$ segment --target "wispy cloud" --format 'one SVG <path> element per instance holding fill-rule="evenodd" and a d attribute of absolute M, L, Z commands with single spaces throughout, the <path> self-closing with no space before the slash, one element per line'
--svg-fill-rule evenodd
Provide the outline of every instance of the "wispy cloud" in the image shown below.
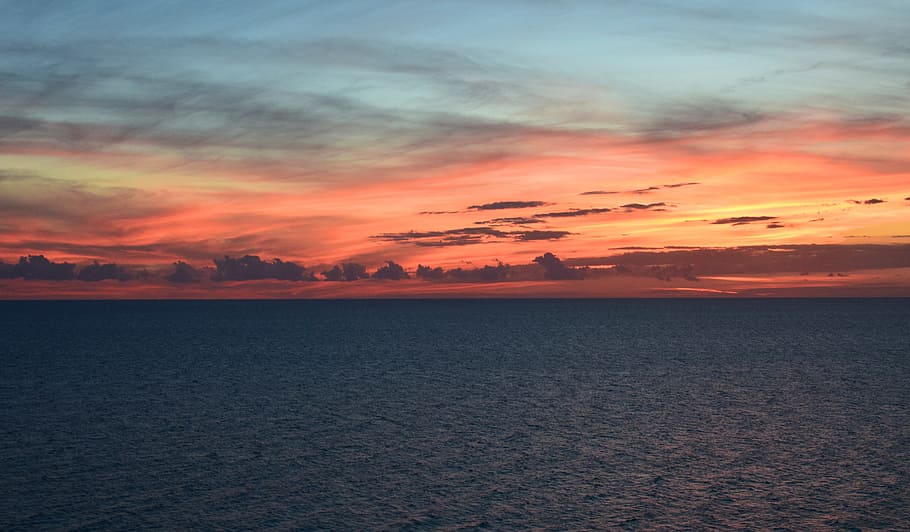
<path fill-rule="evenodd" d="M 547 205 L 547 203 L 543 201 L 498 201 L 495 202 L 477 205 L 472 205 L 467 208 L 470 210 L 492 210 L 515 209 L 532 208 Z"/>
<path fill-rule="evenodd" d="M 740 216 L 738 217 L 731 217 L 718 219 L 710 223 L 713 224 L 721 224 L 742 225 L 751 223 L 776 219 L 778 217 L 772 216 Z"/>
<path fill-rule="evenodd" d="M 565 218 L 586 216 L 611 212 L 613 210 L 609 208 L 589 208 L 585 209 L 576 209 L 565 211 L 560 211 L 544 213 L 534 214 L 534 218 Z"/>

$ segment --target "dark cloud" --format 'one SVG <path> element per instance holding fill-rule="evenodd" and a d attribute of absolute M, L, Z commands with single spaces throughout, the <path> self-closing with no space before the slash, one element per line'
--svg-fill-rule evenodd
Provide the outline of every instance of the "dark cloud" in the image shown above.
<path fill-rule="evenodd" d="M 786 226 L 782 224 L 777 222 L 772 222 L 774 223 L 767 224 L 765 228 L 772 229 L 782 228 Z"/>
<path fill-rule="evenodd" d="M 666 184 L 658 186 L 654 185 L 643 188 L 625 191 L 627 193 L 643 194 L 650 193 L 663 188 L 667 188 L 671 189 L 688 186 L 692 186 L 702 184 L 699 182 L 679 182 L 681 183 Z M 580 193 L 580 195 L 602 195 L 619 194 L 624 193 L 623 191 L 617 191 L 594 190 Z"/>
<path fill-rule="evenodd" d="M 490 227 L 469 227 L 442 231 L 427 231 L 423 232 L 411 231 L 403 233 L 386 233 L 370 236 L 374 239 L 402 243 L 411 243 L 423 247 L 437 247 L 460 246 L 479 244 L 500 240 L 529 241 L 536 240 L 549 240 L 562 238 L 572 233 L 565 231 L 533 230 L 504 231 Z"/>
<path fill-rule="evenodd" d="M 456 214 L 462 212 L 460 211 L 422 211 L 418 213 L 421 215 L 430 215 L 451 214 Z"/>
<path fill-rule="evenodd" d="M 611 212 L 611 208 L 590 208 L 588 209 L 575 209 L 567 211 L 563 211 L 546 213 L 535 214 L 534 218 L 553 218 L 574 217 Z"/>
<path fill-rule="evenodd" d="M 659 202 L 655 203 L 644 204 L 638 203 L 631 203 L 620 206 L 628 211 L 627 212 L 634 210 L 643 210 L 654 209 L 667 206 L 667 204 L 663 202 Z"/>
<path fill-rule="evenodd" d="M 418 265 L 416 271 L 416 275 L 419 279 L 428 280 L 442 280 L 445 275 L 445 271 L 440 267 L 432 268 L 428 266 Z"/>
<path fill-rule="evenodd" d="M 502 218 L 496 218 L 489 220 L 475 222 L 475 224 L 482 225 L 492 225 L 496 226 L 501 225 L 522 225 L 544 223 L 544 221 L 540 219 L 525 217 L 506 217 Z"/>
<path fill-rule="evenodd" d="M 410 279 L 409 275 L 402 266 L 392 261 L 387 261 L 387 264 L 377 269 L 377 271 L 373 273 L 372 277 L 377 279 L 396 280 Z"/>
<path fill-rule="evenodd" d="M 849 203 L 860 205 L 860 204 L 869 205 L 881 204 L 887 201 L 882 199 L 876 198 L 872 198 L 865 200 L 848 200 Z"/>
<path fill-rule="evenodd" d="M 544 269 L 544 278 L 552 280 L 579 280 L 584 278 L 584 270 L 566 266 L 560 259 L 550 252 L 548 252 L 543 255 L 537 257 L 532 261 L 541 265 Z"/>
<path fill-rule="evenodd" d="M 363 264 L 348 262 L 340 265 L 335 265 L 332 269 L 321 272 L 326 281 L 354 281 L 369 278 L 366 268 Z"/>
<path fill-rule="evenodd" d="M 532 208 L 547 205 L 547 203 L 543 201 L 499 201 L 490 203 L 478 205 L 473 205 L 468 207 L 469 210 L 492 210 L 511 209 Z"/>
<path fill-rule="evenodd" d="M 312 275 L 306 276 L 306 271 L 302 266 L 290 261 L 286 262 L 276 258 L 272 261 L 263 261 L 257 256 L 247 255 L 240 258 L 233 258 L 226 256 L 222 259 L 214 259 L 216 269 L 211 279 L 217 281 L 239 281 L 269 279 L 285 280 L 289 281 L 312 280 Z"/>
<path fill-rule="evenodd" d="M 718 219 L 710 223 L 712 224 L 723 224 L 742 225 L 760 221 L 775 220 L 777 216 L 742 216 L 738 217 L 733 217 Z"/>
<path fill-rule="evenodd" d="M 511 234 L 516 235 L 516 240 L 523 241 L 552 240 L 561 239 L 572 234 L 568 231 L 552 230 L 534 230 L 530 231 L 524 231 L 514 232 Z"/>
<path fill-rule="evenodd" d="M 96 261 L 92 264 L 82 267 L 76 276 L 77 280 L 93 282 L 111 279 L 115 279 L 121 281 L 126 281 L 132 278 L 131 273 L 126 269 L 114 263 L 101 264 Z"/>
<path fill-rule="evenodd" d="M 18 262 L 13 268 L 12 277 L 20 277 L 25 279 L 46 280 L 70 280 L 74 278 L 75 264 L 67 263 L 58 263 L 51 261 L 42 255 L 30 255 L 27 257 L 21 257 Z"/>
<path fill-rule="evenodd" d="M 480 268 L 476 268 L 468 270 L 457 268 L 449 270 L 445 272 L 445 278 L 457 282 L 498 282 L 508 280 L 512 269 L 507 265 L 500 262 L 497 266 L 486 265 Z"/>
<path fill-rule="evenodd" d="M 196 283 L 200 281 L 202 277 L 201 272 L 185 262 L 181 261 L 174 262 L 174 271 L 170 274 L 166 276 L 166 280 L 170 282 L 179 284 Z"/>
<path fill-rule="evenodd" d="M 652 266 L 674 265 L 680 268 L 690 267 L 699 275 L 736 274 L 761 274 L 795 272 L 823 272 L 906 267 L 910 262 L 910 244 L 858 245 L 792 245 L 783 247 L 767 246 L 747 246 L 728 248 L 703 248 L 667 251 L 635 251 L 609 256 L 570 259 L 566 261 L 569 265 L 582 266 L 602 266 L 606 265 L 621 266 L 632 272 L 644 272 Z"/>
<path fill-rule="evenodd" d="M 448 236 L 438 240 L 421 240 L 412 242 L 416 245 L 422 247 L 440 247 L 461 246 L 486 243 L 490 241 L 480 236 L 464 235 L 457 235 L 455 236 Z"/>

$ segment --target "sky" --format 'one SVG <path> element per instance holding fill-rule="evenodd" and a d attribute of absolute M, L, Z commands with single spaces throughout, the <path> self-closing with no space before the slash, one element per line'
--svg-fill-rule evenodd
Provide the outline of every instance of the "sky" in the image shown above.
<path fill-rule="evenodd" d="M 340 262 L 360 262 L 372 270 L 392 259 L 412 272 L 419 263 L 451 269 L 506 263 L 520 266 L 547 252 L 579 266 L 609 266 L 607 258 L 634 250 L 715 249 L 801 250 L 806 245 L 841 246 L 843 259 L 828 268 L 846 271 L 865 246 L 885 246 L 884 260 L 865 267 L 888 277 L 876 294 L 910 293 L 906 246 L 910 241 L 910 3 L 904 1 L 518 1 L 145 1 L 0 1 L 0 216 L 0 260 L 10 264 L 29 254 L 82 266 L 97 261 L 152 273 L 144 279 L 88 286 L 9 279 L 0 282 L 8 297 L 130 295 L 216 294 L 226 286 L 173 287 L 157 275 L 181 260 L 196 268 L 213 267 L 213 258 L 249 255 L 292 261 L 318 272 Z M 407 287 L 425 293 L 587 293 L 593 287 L 564 289 L 533 283 L 502 288 Z M 782 270 L 763 273 L 762 282 L 804 272 L 831 286 L 855 285 L 866 276 Z M 722 286 L 650 286 L 647 290 L 740 291 L 757 281 L 726 280 Z M 326 296 L 384 291 L 364 280 L 342 289 L 321 287 Z M 284 283 L 251 293 L 300 296 L 310 289 Z M 614 294 L 624 283 L 608 283 L 596 294 Z"/>

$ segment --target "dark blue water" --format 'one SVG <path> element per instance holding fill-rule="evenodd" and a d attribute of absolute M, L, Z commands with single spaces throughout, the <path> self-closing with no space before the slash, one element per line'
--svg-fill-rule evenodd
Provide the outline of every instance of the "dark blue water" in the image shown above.
<path fill-rule="evenodd" d="M 906 300 L 561 301 L 142 302 L 0 303 L 0 528 L 54 529 L 223 528 L 401 529 L 538 527 L 547 529 L 673 527 L 910 528 L 910 302 Z"/>

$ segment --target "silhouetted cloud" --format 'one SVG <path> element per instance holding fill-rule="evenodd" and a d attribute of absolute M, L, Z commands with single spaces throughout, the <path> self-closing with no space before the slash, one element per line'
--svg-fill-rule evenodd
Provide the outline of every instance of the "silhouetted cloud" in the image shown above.
<path fill-rule="evenodd" d="M 442 231 L 412 231 L 401 233 L 386 233 L 370 236 L 374 239 L 402 243 L 411 243 L 423 247 L 437 247 L 460 246 L 479 244 L 500 240 L 526 241 L 537 240 L 549 240 L 562 238 L 572 233 L 565 231 L 533 230 L 505 231 L 489 227 L 469 227 Z"/>
<path fill-rule="evenodd" d="M 15 278 L 19 276 L 16 270 L 16 264 L 10 264 L 0 261 L 0 279 L 10 279 Z"/>
<path fill-rule="evenodd" d="M 655 209 L 668 206 L 665 202 L 657 202 L 655 203 L 644 204 L 638 203 L 632 203 L 623 205 L 620 207 L 625 209 L 629 212 L 635 210 L 644 210 Z"/>
<path fill-rule="evenodd" d="M 440 267 L 433 268 L 419 264 L 416 270 L 416 275 L 419 279 L 428 280 L 442 280 L 445 275 L 445 271 Z"/>
<path fill-rule="evenodd" d="M 258 256 L 247 255 L 240 258 L 233 258 L 226 256 L 222 259 L 214 259 L 216 270 L 212 278 L 217 281 L 242 281 L 247 280 L 270 279 L 293 281 L 310 280 L 304 277 L 305 271 L 303 267 L 293 262 L 286 262 L 276 258 L 271 262 L 261 260 Z"/>
<path fill-rule="evenodd" d="M 474 235 L 457 235 L 455 236 L 447 236 L 438 240 L 420 240 L 411 242 L 414 244 L 421 247 L 440 247 L 461 246 L 485 243 L 489 241 L 480 236 Z"/>
<path fill-rule="evenodd" d="M 195 283 L 200 281 L 202 276 L 200 272 L 185 262 L 181 261 L 174 262 L 175 271 L 166 276 L 166 280 L 173 283 L 183 284 L 190 283 Z"/>
<path fill-rule="evenodd" d="M 497 266 L 486 265 L 480 268 L 476 268 L 468 270 L 460 268 L 451 269 L 445 272 L 445 278 L 452 281 L 459 282 L 496 282 L 505 281 L 509 279 L 511 267 L 500 262 Z"/>
<path fill-rule="evenodd" d="M 517 235 L 517 241 L 553 240 L 560 239 L 572 234 L 572 232 L 559 230 L 533 230 L 527 231 L 513 232 L 512 234 Z"/>
<path fill-rule="evenodd" d="M 597 266 L 612 265 L 624 268 L 630 272 L 650 275 L 647 269 L 653 266 L 672 265 L 682 268 L 691 265 L 698 275 L 747 273 L 764 274 L 779 272 L 821 272 L 906 267 L 910 262 L 910 244 L 858 245 L 803 245 L 773 246 L 747 246 L 727 248 L 702 248 L 666 251 L 634 251 L 613 256 L 576 258 L 565 261 L 570 265 L 585 266 Z"/>
<path fill-rule="evenodd" d="M 590 208 L 586 209 L 575 209 L 567 211 L 563 211 L 546 213 L 534 214 L 534 218 L 553 218 L 574 217 L 611 212 L 612 209 L 608 208 Z"/>
<path fill-rule="evenodd" d="M 409 279 L 410 277 L 402 266 L 392 261 L 387 261 L 387 264 L 377 269 L 371 277 L 378 279 L 397 280 Z"/>
<path fill-rule="evenodd" d="M 848 200 L 849 203 L 860 205 L 860 204 L 869 205 L 881 204 L 887 201 L 882 199 L 876 198 L 872 198 L 865 200 Z"/>
<path fill-rule="evenodd" d="M 75 264 L 67 263 L 57 263 L 49 260 L 42 255 L 30 255 L 27 257 L 21 257 L 14 268 L 15 277 L 21 277 L 25 279 L 48 280 L 70 280 L 74 278 Z"/>
<path fill-rule="evenodd" d="M 626 191 L 616 191 L 596 190 L 583 192 L 579 195 L 606 195 L 626 193 L 643 194 L 650 193 L 663 188 L 667 188 L 671 189 L 688 186 L 692 186 L 702 184 L 699 182 L 682 182 L 678 183 L 658 185 L 653 185 L 643 188 Z"/>
<path fill-rule="evenodd" d="M 715 220 L 710 224 L 721 224 L 742 225 L 754 222 L 761 221 L 774 220 L 778 218 L 775 216 L 742 216 L 736 217 L 723 218 Z"/>
<path fill-rule="evenodd" d="M 543 206 L 549 203 L 542 201 L 499 201 L 490 203 L 478 205 L 472 205 L 467 208 L 470 210 L 490 210 L 513 209 L 530 208 Z"/>
<path fill-rule="evenodd" d="M 77 274 L 76 278 L 81 281 L 88 281 L 92 282 L 110 279 L 116 279 L 122 281 L 130 280 L 133 276 L 124 268 L 114 263 L 100 264 L 97 261 L 92 264 L 82 267 Z"/>
<path fill-rule="evenodd" d="M 369 278 L 369 276 L 364 265 L 357 263 L 348 262 L 340 265 L 335 265 L 332 269 L 321 272 L 327 281 L 354 281 Z"/>
<path fill-rule="evenodd" d="M 552 280 L 581 280 L 584 276 L 584 271 L 574 268 L 566 266 L 560 259 L 550 252 L 548 252 L 543 255 L 537 257 L 532 261 L 539 264 L 544 268 L 544 278 Z"/>
<path fill-rule="evenodd" d="M 522 225 L 542 223 L 545 222 L 540 219 L 525 217 L 505 217 L 503 218 L 496 218 L 489 220 L 475 222 L 475 224 L 482 225 Z"/>
<path fill-rule="evenodd" d="M 773 222 L 771 223 L 766 225 L 766 228 L 771 229 L 773 229 L 782 228 L 786 226 L 782 224 L 777 222 Z"/>

